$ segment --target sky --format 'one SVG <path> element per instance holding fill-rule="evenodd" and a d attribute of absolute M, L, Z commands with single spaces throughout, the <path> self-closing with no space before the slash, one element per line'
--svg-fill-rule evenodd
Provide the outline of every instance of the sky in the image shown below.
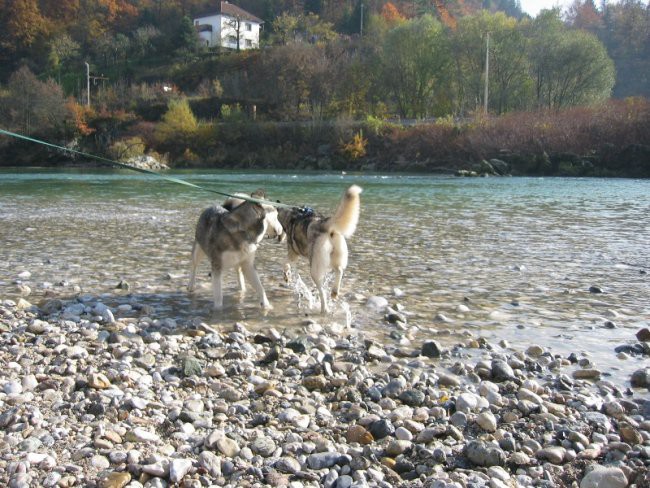
<path fill-rule="evenodd" d="M 540 10 L 545 9 L 549 9 L 558 6 L 563 10 L 572 3 L 571 0 L 520 0 L 521 7 L 523 11 L 534 17 L 538 14 Z"/>

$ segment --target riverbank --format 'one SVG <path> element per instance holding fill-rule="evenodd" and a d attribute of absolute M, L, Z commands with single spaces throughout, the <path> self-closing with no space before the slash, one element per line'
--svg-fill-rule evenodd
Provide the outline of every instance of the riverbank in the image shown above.
<path fill-rule="evenodd" d="M 201 122 L 194 129 L 163 138 L 154 129 L 163 122 L 144 123 L 132 118 L 113 120 L 109 128 L 103 123 L 89 126 L 87 135 L 58 141 L 46 135 L 32 134 L 38 138 L 107 158 L 125 160 L 148 157 L 173 168 L 230 169 L 412 172 L 435 174 L 539 176 L 581 176 L 650 178 L 650 102 L 643 98 L 623 101 L 611 101 L 601 107 L 517 113 L 494 117 L 476 117 L 464 120 L 443 119 L 405 126 L 380 119 L 292 122 L 238 120 Z M 67 166 L 75 163 L 67 153 L 24 141 L 4 139 L 0 141 L 0 166 L 45 165 Z"/>
<path fill-rule="evenodd" d="M 281 333 L 282 323 L 259 331 L 249 330 L 246 323 L 209 324 L 197 319 L 175 320 L 133 298 L 116 302 L 112 295 L 83 295 L 74 298 L 46 300 L 38 307 L 22 299 L 1 301 L 0 317 L 3 339 L 0 350 L 3 359 L 0 423 L 0 483 L 12 487 L 44 486 L 159 487 L 244 486 L 339 487 L 362 486 L 493 487 L 520 486 L 641 487 L 650 484 L 650 431 L 649 370 L 641 368 L 633 374 L 635 390 L 602 379 L 603 372 L 587 357 L 561 357 L 541 347 L 502 343 L 493 344 L 471 334 L 449 349 L 432 339 L 417 348 L 391 346 L 364 339 L 363 331 L 354 325 L 307 319 L 300 333 Z M 399 313 L 382 308 L 377 318 L 399 324 Z M 368 297 L 370 302 L 383 308 L 381 299 Z"/>

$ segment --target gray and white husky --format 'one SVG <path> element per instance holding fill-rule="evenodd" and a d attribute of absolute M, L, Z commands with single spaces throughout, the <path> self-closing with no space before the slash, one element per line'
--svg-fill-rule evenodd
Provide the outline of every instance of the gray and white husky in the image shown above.
<path fill-rule="evenodd" d="M 203 256 L 209 257 L 211 268 L 214 308 L 219 309 L 223 308 L 222 277 L 227 269 L 236 268 L 238 273 L 238 280 L 242 291 L 246 290 L 244 277 L 254 286 L 263 309 L 272 309 L 254 265 L 255 254 L 259 243 L 265 236 L 283 238 L 283 229 L 278 220 L 278 211 L 274 206 L 240 199 L 229 199 L 221 206 L 216 204 L 203 210 L 196 225 L 195 238 L 192 249 L 191 266 L 188 291 L 193 292 L 195 285 L 196 270 Z M 251 195 L 254 199 L 265 199 L 264 193 L 258 190 Z"/>
<path fill-rule="evenodd" d="M 301 209 L 297 208 L 289 209 L 281 208 L 278 212 L 278 218 L 286 234 L 288 247 L 288 261 L 285 266 L 285 280 L 289 281 L 291 273 L 291 264 L 301 255 L 309 260 L 311 276 L 318 289 L 321 303 L 321 313 L 326 314 L 329 310 L 324 285 L 325 277 L 329 271 L 334 271 L 335 278 L 331 294 L 332 298 L 336 298 L 339 293 L 343 273 L 347 266 L 348 260 L 348 250 L 346 239 L 351 237 L 355 231 L 358 223 L 360 211 L 360 194 L 362 190 L 358 185 L 352 185 L 344 194 L 333 216 L 326 218 L 310 209 Z"/>

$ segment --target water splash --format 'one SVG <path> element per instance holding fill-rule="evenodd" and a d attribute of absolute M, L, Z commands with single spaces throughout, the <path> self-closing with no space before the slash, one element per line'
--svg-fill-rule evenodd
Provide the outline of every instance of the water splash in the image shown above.
<path fill-rule="evenodd" d="M 317 300 L 314 295 L 309 288 L 304 282 L 298 273 L 296 273 L 296 278 L 293 284 L 293 289 L 298 299 L 298 309 L 305 307 L 304 303 L 306 302 L 306 307 L 312 309 L 316 304 Z"/>

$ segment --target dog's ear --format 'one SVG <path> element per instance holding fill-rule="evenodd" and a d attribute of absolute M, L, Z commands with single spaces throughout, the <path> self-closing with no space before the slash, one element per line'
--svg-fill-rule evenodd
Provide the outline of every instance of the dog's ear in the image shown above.
<path fill-rule="evenodd" d="M 260 188 L 260 189 L 255 190 L 251 195 L 251 197 L 259 199 L 266 199 L 266 194 L 264 190 Z"/>

